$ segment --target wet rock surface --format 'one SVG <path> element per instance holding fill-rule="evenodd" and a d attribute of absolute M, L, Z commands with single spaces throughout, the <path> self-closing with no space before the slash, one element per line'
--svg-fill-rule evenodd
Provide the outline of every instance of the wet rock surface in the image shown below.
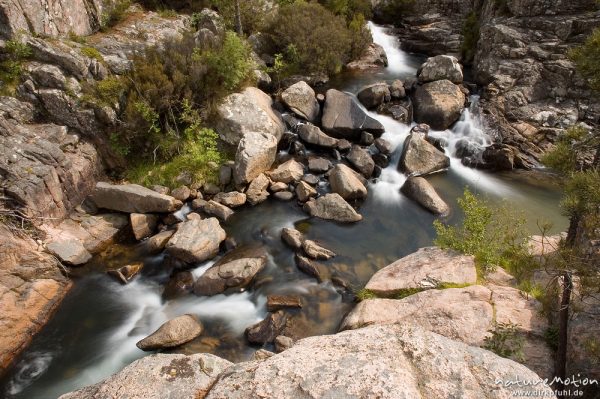
<path fill-rule="evenodd" d="M 182 223 L 178 229 L 168 242 L 166 246 L 167 252 L 173 256 L 185 262 L 190 263 L 201 262 L 212 258 L 216 256 L 218 252 L 220 243 L 226 238 L 226 234 L 216 218 L 200 219 L 194 219 Z"/>
<path fill-rule="evenodd" d="M 203 326 L 195 316 L 186 314 L 175 318 L 168 321 L 162 325 L 153 333 L 136 344 L 137 347 L 145 351 L 149 351 L 176 347 L 192 340 L 200 335 L 203 330 Z"/>
<path fill-rule="evenodd" d="M 267 254 L 264 248 L 250 248 L 240 247 L 228 253 L 213 266 L 206 271 L 203 275 L 199 277 L 194 286 L 194 291 L 196 295 L 203 295 L 207 296 L 221 293 L 231 288 L 243 288 L 250 284 L 257 274 L 263 270 L 267 262 Z"/>

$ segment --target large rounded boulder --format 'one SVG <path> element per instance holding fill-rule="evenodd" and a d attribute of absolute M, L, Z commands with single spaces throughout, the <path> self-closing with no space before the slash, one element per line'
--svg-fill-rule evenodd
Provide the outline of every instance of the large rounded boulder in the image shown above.
<path fill-rule="evenodd" d="M 249 87 L 240 93 L 235 93 L 227 96 L 217 109 L 217 129 L 222 140 L 231 145 L 237 146 L 240 141 L 247 133 L 251 132 L 268 134 L 275 137 L 278 142 L 286 128 L 280 116 L 272 108 L 273 101 L 269 95 L 254 87 Z"/>
<path fill-rule="evenodd" d="M 452 124 L 458 120 L 464 108 L 466 99 L 465 95 L 458 86 L 448 80 L 444 79 L 424 84 L 418 87 L 414 95 L 414 115 L 416 123 L 425 123 L 431 126 L 435 130 L 444 130 L 449 128 Z"/>
<path fill-rule="evenodd" d="M 451 81 L 452 83 L 459 84 L 463 82 L 463 70 L 457 58 L 453 56 L 443 55 L 439 55 L 437 56 L 428 58 L 426 62 L 423 64 L 418 72 L 418 78 L 420 82 L 426 83 L 445 79 Z"/>

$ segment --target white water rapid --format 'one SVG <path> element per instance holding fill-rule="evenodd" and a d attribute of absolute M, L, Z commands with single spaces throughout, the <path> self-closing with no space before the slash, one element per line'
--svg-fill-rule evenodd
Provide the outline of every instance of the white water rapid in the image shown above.
<path fill-rule="evenodd" d="M 466 145 L 477 151 L 481 151 L 492 143 L 491 137 L 483 130 L 478 111 L 478 96 L 470 96 L 471 107 L 464 109 L 460 119 L 451 130 L 439 131 L 431 131 L 430 135 L 444 140 L 447 144 L 445 151 L 450 158 L 451 162 L 449 173 L 457 175 L 467 182 L 474 190 L 480 190 L 502 196 L 513 196 L 517 194 L 505 183 L 488 173 L 463 165 L 460 158 L 456 156 L 457 145 Z M 386 204 L 400 203 L 403 197 L 399 190 L 406 179 L 405 175 L 397 171 L 397 165 L 401 154 L 403 142 L 408 135 L 412 126 L 401 123 L 389 117 L 373 112 L 368 112 L 370 116 L 382 123 L 386 130 L 382 137 L 392 143 L 394 150 L 389 166 L 383 170 L 379 179 L 372 187 L 375 198 L 380 202 Z M 408 54 L 400 49 L 397 38 L 389 34 L 386 28 L 369 22 L 374 42 L 382 46 L 388 56 L 388 73 L 396 75 L 401 79 L 409 75 L 414 77 L 417 69 L 408 64 Z"/>

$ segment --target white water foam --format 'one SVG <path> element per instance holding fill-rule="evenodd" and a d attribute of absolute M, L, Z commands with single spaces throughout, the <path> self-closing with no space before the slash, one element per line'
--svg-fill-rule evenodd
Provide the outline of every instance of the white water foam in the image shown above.
<path fill-rule="evenodd" d="M 373 38 L 373 42 L 383 47 L 387 55 L 388 63 L 388 71 L 392 73 L 403 74 L 415 74 L 417 69 L 409 65 L 407 55 L 405 52 L 400 49 L 400 43 L 396 37 L 387 33 L 387 28 L 377 25 L 370 21 L 369 20 L 368 25 Z"/>

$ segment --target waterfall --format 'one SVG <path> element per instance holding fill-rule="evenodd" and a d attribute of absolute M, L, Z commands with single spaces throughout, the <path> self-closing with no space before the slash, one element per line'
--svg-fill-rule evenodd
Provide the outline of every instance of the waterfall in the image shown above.
<path fill-rule="evenodd" d="M 369 21 L 368 26 L 371 32 L 373 38 L 373 42 L 383 47 L 386 53 L 388 61 L 388 72 L 401 75 L 406 75 L 407 74 L 414 75 L 417 69 L 409 63 L 407 52 L 406 53 L 400 49 L 400 43 L 396 37 L 387 33 L 387 28 L 382 26 L 375 25 L 373 22 Z"/>

